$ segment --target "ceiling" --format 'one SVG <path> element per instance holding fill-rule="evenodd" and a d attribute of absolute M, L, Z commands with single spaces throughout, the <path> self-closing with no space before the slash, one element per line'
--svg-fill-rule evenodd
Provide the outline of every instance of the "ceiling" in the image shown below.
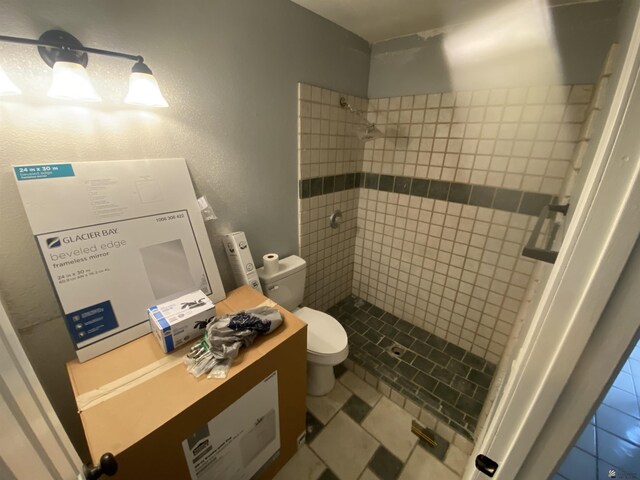
<path fill-rule="evenodd" d="M 509 3 L 519 2 L 542 1 L 546 0 L 291 0 L 303 7 L 339 25 L 372 43 L 420 32 L 437 29 L 466 22 L 481 14 Z M 598 1 L 600 0 L 547 0 L 551 6 Z"/>

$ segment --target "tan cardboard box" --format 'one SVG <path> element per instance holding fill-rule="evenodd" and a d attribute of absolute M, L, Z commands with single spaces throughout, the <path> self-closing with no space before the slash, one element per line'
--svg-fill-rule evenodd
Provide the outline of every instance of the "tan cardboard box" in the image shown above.
<path fill-rule="evenodd" d="M 258 338 L 252 346 L 242 350 L 225 379 L 194 378 L 187 372 L 182 360 L 190 345 L 166 355 L 151 334 L 83 363 L 73 361 L 66 364 L 94 464 L 98 464 L 101 455 L 109 451 L 116 456 L 119 468 L 116 479 L 191 479 L 182 447 L 182 442 L 273 372 L 278 371 L 278 394 L 280 437 L 280 453 L 277 459 L 265 469 L 262 478 L 270 479 L 297 451 L 299 437 L 305 432 L 306 364 L 306 324 L 289 312 L 278 306 L 284 317 L 284 324 L 272 334 Z M 247 285 L 231 292 L 225 300 L 217 304 L 217 315 L 254 307 L 270 301 Z"/>

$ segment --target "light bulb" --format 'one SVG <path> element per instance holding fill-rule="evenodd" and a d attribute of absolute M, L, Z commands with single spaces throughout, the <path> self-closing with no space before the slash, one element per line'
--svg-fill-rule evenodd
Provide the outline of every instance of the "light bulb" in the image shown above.
<path fill-rule="evenodd" d="M 124 101 L 128 104 L 139 105 L 153 107 L 168 107 L 168 104 L 160 91 L 157 81 L 151 73 L 137 72 L 133 71 L 130 76 L 128 93 Z"/>
<path fill-rule="evenodd" d="M 64 61 L 57 61 L 53 66 L 53 71 L 52 82 L 47 94 L 49 97 L 68 100 L 78 100 L 96 102 L 101 102 L 102 98 L 97 94 L 84 67 L 79 63 Z"/>
<path fill-rule="evenodd" d="M 0 96 L 18 95 L 22 93 L 20 89 L 13 83 L 0 66 Z"/>

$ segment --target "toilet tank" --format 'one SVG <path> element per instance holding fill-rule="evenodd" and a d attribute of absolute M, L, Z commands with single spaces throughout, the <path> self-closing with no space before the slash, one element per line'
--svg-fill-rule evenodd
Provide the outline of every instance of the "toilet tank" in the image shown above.
<path fill-rule="evenodd" d="M 293 255 L 279 260 L 279 268 L 277 272 L 269 274 L 265 273 L 264 267 L 258 268 L 257 271 L 264 293 L 271 299 L 286 309 L 292 311 L 301 305 L 304 294 L 306 275 L 306 262 L 298 256 Z"/>

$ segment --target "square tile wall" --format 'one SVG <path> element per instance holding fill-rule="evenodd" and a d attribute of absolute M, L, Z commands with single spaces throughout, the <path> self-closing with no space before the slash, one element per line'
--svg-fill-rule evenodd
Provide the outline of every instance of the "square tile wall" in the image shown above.
<path fill-rule="evenodd" d="M 353 133 L 353 129 L 362 123 L 357 116 L 339 105 L 341 96 L 355 109 L 366 112 L 369 100 L 310 85 L 298 83 L 298 163 L 300 180 L 332 175 L 353 173 L 361 171 L 364 154 L 364 145 Z"/>
<path fill-rule="evenodd" d="M 353 294 L 492 362 L 498 362 L 506 344 L 534 267 L 534 261 L 520 256 L 542 205 L 548 203 L 561 192 L 567 174 L 572 171 L 575 147 L 584 139 L 583 129 L 593 91 L 593 85 L 560 85 L 547 87 L 515 88 L 370 99 L 368 116 L 386 136 L 366 144 L 363 164 L 364 188 L 360 190 Z"/>
<path fill-rule="evenodd" d="M 374 99 L 369 100 L 369 118 L 384 132 L 385 137 L 366 144 L 363 171 L 375 173 L 451 181 L 557 195 L 571 165 L 574 151 L 581 137 L 581 129 L 586 118 L 594 85 L 558 85 L 551 86 L 470 91 Z"/>
<path fill-rule="evenodd" d="M 357 205 L 357 190 L 351 190 L 327 194 L 300 200 L 300 220 L 299 224 L 300 234 L 300 254 L 307 262 L 307 272 L 304 304 L 316 309 L 325 310 L 351 293 L 354 263 Z M 329 217 L 336 208 L 342 210 L 343 220 L 338 230 L 329 227 Z"/>
<path fill-rule="evenodd" d="M 523 245 L 528 238 L 536 220 L 534 216 L 414 196 L 364 189 L 360 189 L 353 288 L 354 294 L 407 321 L 496 364 L 506 344 L 526 289 L 535 262 L 520 255 Z"/>
<path fill-rule="evenodd" d="M 354 109 L 366 111 L 368 100 L 309 85 L 298 83 L 298 117 L 299 242 L 300 254 L 307 262 L 307 273 L 304 303 L 314 308 L 326 309 L 351 293 L 355 244 L 357 206 L 356 173 L 361 171 L 365 145 L 353 135 L 353 128 L 360 123 L 358 117 L 339 106 L 342 95 Z M 329 224 L 329 216 L 338 208 L 342 213 L 342 222 L 338 229 L 332 229 Z"/>
<path fill-rule="evenodd" d="M 499 362 L 532 272 L 534 261 L 519 256 L 541 207 L 563 191 L 563 184 L 575 157 L 576 145 L 585 140 L 583 131 L 593 91 L 593 85 L 567 85 L 458 92 L 370 100 L 346 96 L 347 102 L 362 112 L 384 132 L 385 137 L 363 144 L 354 136 L 353 127 L 360 124 L 358 118 L 339 106 L 340 93 L 300 83 L 299 88 L 299 227 L 300 253 L 308 262 L 306 304 L 323 310 L 352 293 L 491 362 Z M 339 230 L 329 229 L 328 216 L 337 208 L 342 209 L 344 221 Z"/>

